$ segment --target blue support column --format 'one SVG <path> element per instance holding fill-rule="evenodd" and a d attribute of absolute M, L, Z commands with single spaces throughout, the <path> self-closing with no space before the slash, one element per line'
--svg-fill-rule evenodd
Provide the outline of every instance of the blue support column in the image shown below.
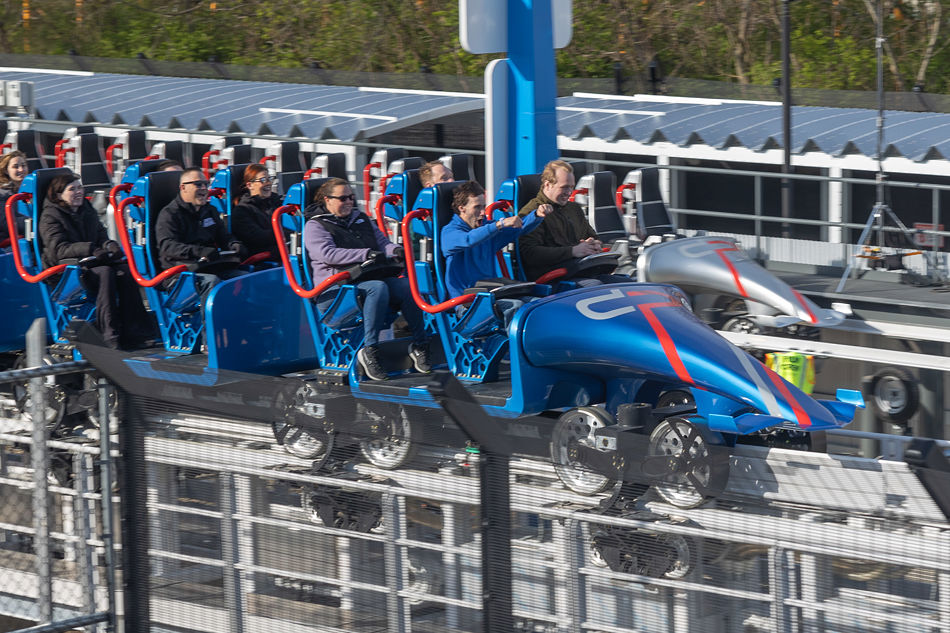
<path fill-rule="evenodd" d="M 508 47 L 510 78 L 508 99 L 509 165 L 514 168 L 514 174 L 539 173 L 545 163 L 557 157 L 556 81 L 551 0 L 508 0 Z"/>

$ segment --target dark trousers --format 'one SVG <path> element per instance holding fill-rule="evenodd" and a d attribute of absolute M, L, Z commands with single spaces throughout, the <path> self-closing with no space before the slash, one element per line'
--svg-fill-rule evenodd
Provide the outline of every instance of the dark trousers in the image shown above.
<path fill-rule="evenodd" d="M 95 296 L 96 310 L 96 324 L 108 344 L 117 345 L 121 336 L 132 338 L 145 337 L 151 330 L 151 323 L 145 308 L 139 288 L 132 277 L 126 264 L 91 267 L 82 273 L 82 283 L 91 296 Z"/>

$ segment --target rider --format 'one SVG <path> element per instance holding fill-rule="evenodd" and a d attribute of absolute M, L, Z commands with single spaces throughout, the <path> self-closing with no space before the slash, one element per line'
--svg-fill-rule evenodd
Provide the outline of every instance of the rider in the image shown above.
<path fill-rule="evenodd" d="M 274 179 L 268 172 L 267 168 L 259 164 L 252 164 L 245 168 L 242 183 L 241 192 L 235 204 L 231 219 L 234 236 L 247 245 L 251 254 L 270 252 L 272 259 L 277 259 L 279 252 L 271 225 L 271 214 L 281 203 L 281 198 L 272 188 Z"/>
<path fill-rule="evenodd" d="M 518 215 L 524 217 L 536 209 L 545 209 L 544 221 L 538 229 L 519 239 L 519 256 L 528 280 L 534 280 L 544 274 L 573 260 L 602 252 L 602 244 L 593 228 L 588 222 L 579 204 L 569 200 L 576 184 L 572 166 L 561 159 L 548 162 L 541 173 L 541 187 L 537 196 L 520 209 Z M 601 281 L 620 281 L 609 275 L 603 275 Z"/>
<path fill-rule="evenodd" d="M 22 151 L 14 150 L 0 157 L 0 216 L 4 215 L 6 202 L 13 194 L 17 193 L 21 184 L 29 171 L 26 156 Z M 0 223 L 0 243 L 10 237 L 5 216 Z M 15 218 L 18 234 L 23 237 L 25 230 L 25 218 L 16 213 Z"/>
<path fill-rule="evenodd" d="M 43 245 L 42 259 L 46 266 L 53 266 L 68 260 L 86 260 L 81 276 L 82 285 L 90 295 L 95 297 L 96 311 L 96 324 L 110 348 L 138 346 L 152 337 L 151 319 L 145 309 L 139 289 L 122 257 L 122 252 L 118 243 L 108 238 L 106 229 L 99 220 L 97 212 L 84 196 L 84 189 L 78 175 L 70 173 L 54 177 L 49 185 L 44 202 L 38 232 Z"/>
<path fill-rule="evenodd" d="M 454 178 L 453 171 L 437 160 L 426 163 L 419 168 L 419 178 L 423 188 L 430 187 L 442 182 L 453 182 Z"/>
<path fill-rule="evenodd" d="M 485 223 L 485 189 L 476 181 L 467 181 L 456 188 L 453 195 L 452 208 L 457 214 L 443 228 L 441 234 L 442 253 L 445 258 L 446 287 L 452 297 L 464 294 L 465 289 L 473 287 L 477 281 L 496 277 L 495 266 L 495 253 L 501 248 L 538 227 L 549 210 L 548 206 L 542 206 L 522 217 L 518 216 L 505 217 L 490 223 Z"/>
<path fill-rule="evenodd" d="M 179 183 L 179 195 L 158 213 L 155 229 L 161 267 L 166 269 L 181 263 L 192 262 L 202 263 L 217 260 L 220 256 L 219 249 L 234 251 L 241 260 L 247 256 L 247 248 L 228 232 L 215 207 L 208 202 L 210 184 L 199 168 L 190 168 L 181 172 Z M 220 270 L 216 274 L 204 273 L 195 273 L 195 285 L 203 300 L 214 286 L 222 280 L 243 275 L 247 272 L 235 268 L 231 270 Z"/>
<path fill-rule="evenodd" d="M 347 181 L 332 177 L 319 188 L 314 201 L 305 211 L 305 217 L 309 217 L 304 229 L 304 241 L 311 260 L 314 284 L 318 284 L 334 274 L 367 260 L 384 256 L 399 259 L 404 257 L 404 247 L 391 243 L 367 215 L 355 208 L 355 196 Z M 357 281 L 356 286 L 363 301 L 364 345 L 357 354 L 357 359 L 365 375 L 373 380 L 386 380 L 387 374 L 380 362 L 378 351 L 379 336 L 390 308 L 400 308 L 410 327 L 413 341 L 409 347 L 409 356 L 418 372 L 431 371 L 427 335 L 421 311 L 411 296 L 408 281 L 405 277 L 389 277 L 380 280 Z M 332 289 L 320 295 L 317 308 L 322 312 L 329 308 L 338 291 Z"/>

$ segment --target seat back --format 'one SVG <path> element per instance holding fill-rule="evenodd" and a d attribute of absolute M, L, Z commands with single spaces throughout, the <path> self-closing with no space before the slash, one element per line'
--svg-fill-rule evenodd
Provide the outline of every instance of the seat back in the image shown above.
<path fill-rule="evenodd" d="M 123 145 L 123 150 L 124 158 L 128 161 L 144 159 L 149 154 L 146 142 L 146 134 L 144 130 L 129 130 L 121 135 L 119 140 Z"/>
<path fill-rule="evenodd" d="M 252 146 L 243 144 L 235 144 L 226 147 L 221 150 L 218 158 L 219 168 L 226 166 L 245 165 L 252 162 Z"/>
<path fill-rule="evenodd" d="M 221 197 L 213 196 L 210 199 L 211 204 L 217 208 L 219 212 L 226 217 L 226 223 L 230 231 L 230 216 L 234 206 L 234 201 L 241 193 L 244 172 L 248 164 L 241 164 L 228 166 L 217 170 L 212 178 L 211 189 L 223 189 L 224 193 Z"/>
<path fill-rule="evenodd" d="M 187 169 L 193 163 L 185 160 L 185 151 L 184 142 L 179 140 L 170 140 L 156 143 L 151 149 L 151 155 L 156 155 L 162 158 L 174 160 Z"/>
<path fill-rule="evenodd" d="M 616 190 L 616 176 L 611 172 L 603 171 L 589 174 L 580 179 L 577 184 L 577 190 L 587 189 L 587 193 L 585 197 L 588 221 L 597 233 L 599 238 L 604 242 L 608 242 L 623 238 L 627 236 L 620 213 L 616 206 L 615 194 Z"/>
<path fill-rule="evenodd" d="M 311 164 L 311 169 L 319 169 L 318 175 L 324 178 L 335 177 L 347 179 L 346 160 L 346 155 L 340 151 L 336 153 L 328 153 L 316 155 Z"/>
<path fill-rule="evenodd" d="M 79 170 L 84 186 L 88 189 L 102 189 L 111 186 L 111 179 L 106 169 L 99 135 L 94 134 L 82 134 L 78 136 L 77 158 Z"/>
<path fill-rule="evenodd" d="M 329 180 L 329 178 L 312 178 L 300 182 L 292 186 L 284 196 L 283 204 L 293 204 L 299 206 L 301 211 L 313 202 L 316 195 L 321 186 Z"/>
<path fill-rule="evenodd" d="M 441 231 L 452 220 L 455 213 L 451 206 L 455 190 L 465 181 L 454 181 L 456 182 L 439 183 L 428 189 L 434 190 L 432 211 L 433 227 L 433 260 L 435 264 L 435 271 L 440 300 L 446 297 L 445 268 L 445 259 L 442 253 L 441 242 Z"/>
<path fill-rule="evenodd" d="M 32 218 L 34 230 L 34 237 L 32 241 L 33 252 L 37 263 L 42 262 L 42 253 L 43 247 L 38 228 L 45 200 L 50 183 L 57 175 L 72 174 L 72 170 L 63 167 L 57 168 L 39 169 L 29 174 L 24 180 L 20 189 L 20 193 L 28 193 L 33 196 L 29 204 L 28 216 Z"/>
<path fill-rule="evenodd" d="M 665 234 L 675 233 L 675 228 L 669 213 L 661 195 L 659 183 L 659 168 L 650 167 L 641 169 L 639 189 L 640 193 L 640 200 L 637 204 L 637 221 L 638 237 L 643 240 L 650 236 L 661 236 Z"/>
<path fill-rule="evenodd" d="M 163 171 L 152 171 L 146 175 L 135 184 L 139 193 L 133 190 L 133 194 L 140 195 L 144 198 L 146 224 L 145 229 L 147 249 L 146 254 L 147 263 L 151 268 L 150 275 L 156 274 L 162 270 L 159 257 L 159 251 L 155 233 L 155 228 L 159 213 L 178 196 L 181 172 Z"/>
<path fill-rule="evenodd" d="M 460 154 L 453 154 L 440 157 L 439 161 L 445 166 L 453 172 L 453 175 L 456 180 L 475 180 L 474 158 L 468 154 L 458 153 Z"/>
<path fill-rule="evenodd" d="M 36 131 L 31 129 L 14 131 L 12 140 L 9 134 L 6 142 L 13 144 L 14 148 L 23 152 L 26 156 L 28 168 L 30 172 L 46 168 L 47 164 L 39 137 Z"/>
<path fill-rule="evenodd" d="M 413 206 L 422 188 L 418 169 L 410 169 L 394 176 L 387 182 L 386 195 L 395 194 L 401 196 L 401 200 L 399 204 L 385 203 L 384 208 L 384 215 L 399 222 Z"/>

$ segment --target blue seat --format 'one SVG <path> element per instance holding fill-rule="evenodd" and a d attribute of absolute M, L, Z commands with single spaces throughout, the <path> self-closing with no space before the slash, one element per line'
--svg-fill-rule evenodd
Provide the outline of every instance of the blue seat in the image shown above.
<path fill-rule="evenodd" d="M 21 185 L 19 193 L 30 196 L 28 200 L 18 202 L 17 212 L 30 218 L 34 230 L 29 236 L 21 236 L 16 245 L 10 245 L 18 249 L 24 271 L 29 275 L 41 278 L 35 280 L 39 287 L 52 338 L 59 343 L 68 343 L 64 333 L 72 320 L 91 321 L 95 319 L 95 299 L 88 296 L 81 282 L 81 270 L 77 262 L 69 264 L 54 274 L 49 274 L 55 269 L 47 269 L 42 262 L 43 243 L 37 234 L 47 189 L 55 176 L 73 173 L 67 168 L 38 169 L 27 176 Z"/>
<path fill-rule="evenodd" d="M 425 231 L 433 236 L 433 261 L 416 261 L 410 278 L 425 302 L 430 305 L 429 312 L 435 331 L 439 334 L 450 370 L 460 379 L 471 382 L 487 382 L 497 380 L 500 363 L 507 351 L 509 340 L 501 315 L 495 310 L 495 299 L 505 296 L 543 295 L 550 289 L 533 284 L 499 285 L 492 289 L 476 289 L 464 299 L 450 299 L 445 288 L 445 260 L 442 255 L 441 230 L 456 215 L 451 206 L 454 191 L 463 181 L 441 183 L 421 191 L 410 216 L 414 221 L 430 225 Z M 456 305 L 468 303 L 468 308 L 461 317 L 457 314 Z M 428 219 L 414 219 L 420 211 L 429 211 Z"/>

